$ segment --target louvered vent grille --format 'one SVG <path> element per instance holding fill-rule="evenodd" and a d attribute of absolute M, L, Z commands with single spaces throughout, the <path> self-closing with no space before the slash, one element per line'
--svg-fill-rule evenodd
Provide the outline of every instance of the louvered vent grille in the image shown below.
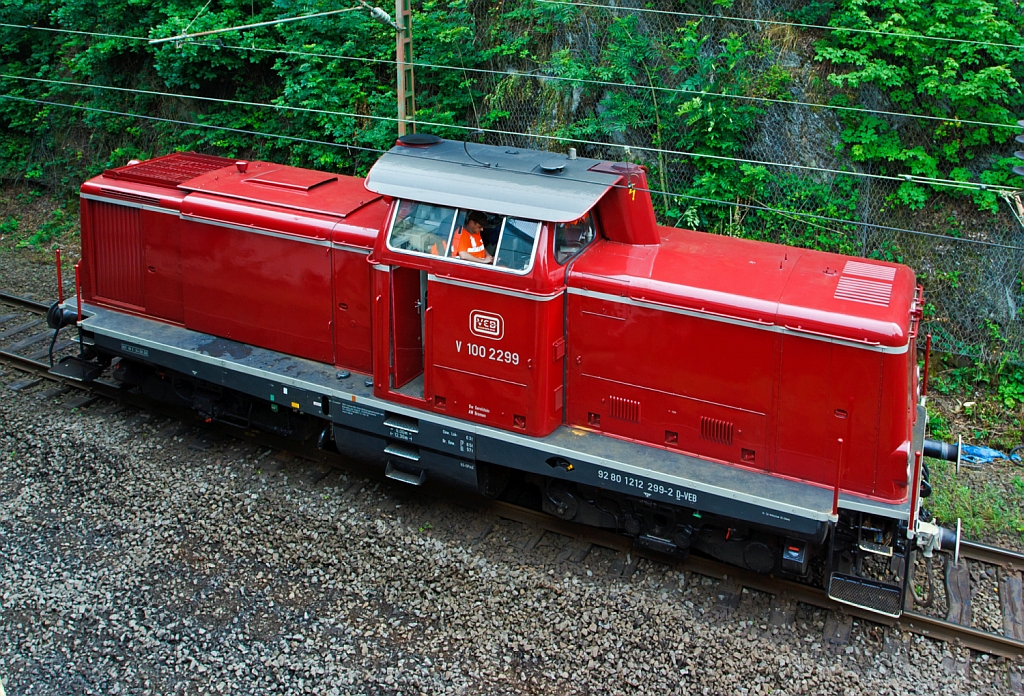
<path fill-rule="evenodd" d="M 184 152 L 168 155 L 136 164 L 108 170 L 103 175 L 109 178 L 172 188 L 191 179 L 232 164 L 233 160 L 190 152 Z"/>
<path fill-rule="evenodd" d="M 89 207 L 92 214 L 91 237 L 92 242 L 96 284 L 95 293 L 101 298 L 141 307 L 144 303 L 143 292 L 141 229 L 141 209 L 95 201 L 89 201 Z"/>
<path fill-rule="evenodd" d="M 839 299 L 886 307 L 889 305 L 893 285 L 887 283 L 842 276 L 839 281 L 834 295 L 834 299 Z"/>
<path fill-rule="evenodd" d="M 155 197 L 112 189 L 105 187 L 101 187 L 100 190 L 104 195 L 147 205 L 160 206 L 160 199 Z"/>
<path fill-rule="evenodd" d="M 733 424 L 734 423 L 705 416 L 701 418 L 701 438 L 708 441 L 715 442 L 720 444 L 731 445 L 733 437 Z"/>
<path fill-rule="evenodd" d="M 866 263 L 855 261 L 848 261 L 843 270 L 843 275 L 851 275 L 885 281 L 893 281 L 895 277 L 896 272 L 895 268 Z"/>
<path fill-rule="evenodd" d="M 640 418 L 640 403 L 639 401 L 613 396 L 609 396 L 609 416 L 617 419 L 634 422 L 639 422 Z"/>

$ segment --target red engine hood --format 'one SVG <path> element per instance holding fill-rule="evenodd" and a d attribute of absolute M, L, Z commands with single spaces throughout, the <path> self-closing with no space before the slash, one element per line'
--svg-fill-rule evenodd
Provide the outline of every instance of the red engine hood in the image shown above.
<path fill-rule="evenodd" d="M 856 342 L 902 348 L 908 342 L 916 279 L 912 270 L 902 265 L 686 230 L 660 228 L 663 240 L 659 246 L 640 247 L 604 241 L 586 252 L 573 264 L 568 283 L 571 288 L 623 297 L 636 302 L 705 314 L 712 318 L 741 321 Z"/>

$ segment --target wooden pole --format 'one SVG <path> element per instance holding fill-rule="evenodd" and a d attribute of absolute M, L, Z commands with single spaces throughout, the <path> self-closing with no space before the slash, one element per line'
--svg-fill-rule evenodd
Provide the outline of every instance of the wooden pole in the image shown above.
<path fill-rule="evenodd" d="M 414 75 L 412 63 L 412 41 L 410 0 L 396 0 L 396 13 L 395 18 L 398 29 L 396 37 L 397 87 L 398 113 L 398 132 L 399 136 L 405 135 L 410 132 L 415 133 L 415 94 Z"/>

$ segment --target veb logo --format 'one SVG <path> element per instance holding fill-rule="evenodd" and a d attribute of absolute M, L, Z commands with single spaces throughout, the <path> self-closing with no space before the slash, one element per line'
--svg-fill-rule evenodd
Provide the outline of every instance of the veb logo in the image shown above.
<path fill-rule="evenodd" d="M 470 315 L 470 327 L 471 333 L 477 336 L 497 340 L 503 338 L 504 328 L 504 322 L 502 317 L 497 314 L 485 312 L 478 310 L 473 310 Z"/>

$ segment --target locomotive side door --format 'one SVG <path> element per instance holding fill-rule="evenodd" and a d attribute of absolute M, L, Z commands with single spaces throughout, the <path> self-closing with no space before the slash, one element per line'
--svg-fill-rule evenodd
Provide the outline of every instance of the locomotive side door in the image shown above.
<path fill-rule="evenodd" d="M 391 272 L 391 387 L 410 396 L 423 398 L 423 326 L 427 273 L 416 269 L 395 266 Z"/>

